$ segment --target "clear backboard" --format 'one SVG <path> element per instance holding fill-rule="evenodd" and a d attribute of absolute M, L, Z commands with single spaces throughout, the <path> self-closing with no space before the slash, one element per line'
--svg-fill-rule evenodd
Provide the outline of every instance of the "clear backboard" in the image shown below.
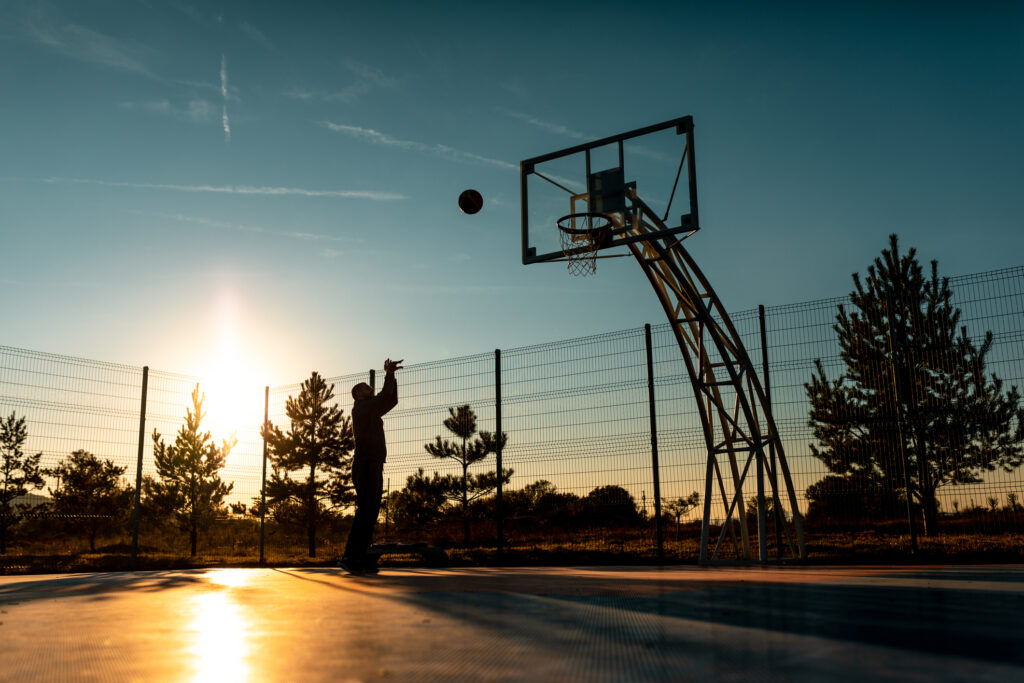
<path fill-rule="evenodd" d="M 552 261 L 563 261 L 579 252 L 612 249 L 651 237 L 678 235 L 681 240 L 699 229 L 692 117 L 687 116 L 524 160 L 521 164 L 522 260 L 524 264 Z M 646 231 L 642 236 L 636 229 L 637 221 L 645 221 Z"/>

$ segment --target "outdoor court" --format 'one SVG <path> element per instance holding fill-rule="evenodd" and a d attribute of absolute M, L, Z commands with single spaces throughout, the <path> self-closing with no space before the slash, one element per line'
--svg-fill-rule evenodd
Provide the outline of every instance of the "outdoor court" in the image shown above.
<path fill-rule="evenodd" d="M 4 680 L 602 680 L 777 680 L 1024 681 L 1024 566 L 981 567 L 735 568 L 698 567 L 385 569 L 376 577 L 353 577 L 328 569 L 229 569 L 0 577 L 0 677 Z"/>

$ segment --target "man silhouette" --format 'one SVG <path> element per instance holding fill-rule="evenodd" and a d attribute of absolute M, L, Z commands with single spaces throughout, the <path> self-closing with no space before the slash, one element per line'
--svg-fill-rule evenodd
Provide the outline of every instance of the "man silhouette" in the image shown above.
<path fill-rule="evenodd" d="M 344 553 L 339 563 L 340 567 L 351 573 L 376 573 L 376 562 L 368 559 L 367 552 L 372 540 L 374 527 L 379 513 L 383 488 L 383 468 L 387 452 L 382 416 L 391 410 L 398 402 L 395 372 L 401 368 L 402 360 L 394 361 L 387 359 L 384 364 L 385 378 L 381 392 L 375 396 L 371 387 L 366 382 L 355 385 L 351 392 L 355 401 L 351 412 L 355 446 L 352 469 L 352 479 L 356 492 L 356 510 Z"/>

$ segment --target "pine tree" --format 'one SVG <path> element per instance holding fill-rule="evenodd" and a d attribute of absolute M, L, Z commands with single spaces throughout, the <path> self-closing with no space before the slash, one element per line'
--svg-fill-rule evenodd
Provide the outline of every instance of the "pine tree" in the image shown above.
<path fill-rule="evenodd" d="M 496 489 L 498 482 L 496 470 L 476 475 L 470 475 L 467 468 L 482 460 L 492 453 L 496 453 L 499 447 L 503 448 L 507 442 L 507 434 L 503 432 L 498 437 L 490 432 L 484 431 L 477 432 L 477 416 L 468 404 L 453 408 L 449 408 L 449 417 L 443 421 L 444 427 L 457 438 L 456 442 L 437 436 L 434 442 L 425 444 L 425 450 L 435 457 L 455 460 L 461 466 L 462 472 L 461 478 L 456 479 L 447 497 L 461 503 L 464 528 L 464 542 L 468 544 L 470 540 L 470 529 L 468 513 L 468 503 Z M 508 483 L 512 474 L 512 469 L 503 468 L 502 483 Z"/>
<path fill-rule="evenodd" d="M 217 514 L 222 511 L 224 498 L 233 489 L 233 484 L 226 484 L 220 479 L 219 472 L 237 441 L 234 437 L 224 440 L 219 448 L 209 432 L 201 432 L 201 424 L 206 415 L 203 411 L 204 395 L 200 395 L 198 383 L 191 394 L 192 408 L 186 410 L 185 424 L 179 430 L 173 445 L 166 444 L 157 429 L 153 431 L 154 457 L 159 480 L 148 479 L 145 483 L 147 498 L 162 501 L 174 514 L 183 530 L 188 530 L 191 556 L 196 557 L 199 532 L 208 529 Z"/>
<path fill-rule="evenodd" d="M 693 491 L 689 496 L 672 499 L 663 499 L 662 506 L 663 513 L 666 513 L 674 517 L 676 524 L 676 540 L 680 541 L 680 533 L 681 517 L 687 514 L 698 506 L 701 498 L 699 492 Z"/>
<path fill-rule="evenodd" d="M 418 468 L 417 472 L 407 477 L 406 485 L 402 489 L 389 493 L 386 503 L 395 523 L 412 531 L 420 531 L 432 524 L 441 516 L 448 494 L 453 488 L 453 478 L 449 475 L 440 475 L 435 471 L 432 476 L 427 476 L 422 468 Z"/>
<path fill-rule="evenodd" d="M 352 454 L 354 443 L 351 421 L 334 402 L 334 385 L 328 385 L 316 371 L 302 384 L 297 398 L 289 397 L 286 403 L 286 414 L 291 424 L 288 433 L 269 423 L 265 431 L 273 473 L 266 486 L 267 506 L 279 521 L 294 522 L 306 528 L 309 557 L 316 557 L 316 534 L 318 522 L 356 501 L 351 483 Z"/>
<path fill-rule="evenodd" d="M 12 503 L 14 499 L 25 495 L 31 490 L 42 488 L 44 482 L 40 466 L 41 452 L 34 455 L 26 455 L 23 449 L 28 436 L 25 417 L 18 418 L 13 410 L 8 418 L 0 420 L 0 555 L 6 554 L 7 530 L 21 519 L 21 512 Z"/>
<path fill-rule="evenodd" d="M 57 478 L 57 487 L 51 490 L 54 513 L 68 521 L 69 526 L 85 530 L 88 536 L 90 551 L 95 552 L 95 543 L 98 532 L 102 529 L 110 529 L 125 517 L 131 509 L 133 489 L 121 480 L 126 468 L 117 466 L 111 460 L 101 460 L 86 450 L 76 450 L 57 466 L 46 471 L 47 475 Z"/>
<path fill-rule="evenodd" d="M 1016 386 L 1006 390 L 1000 377 L 986 373 L 986 360 L 994 339 L 989 331 L 980 347 L 975 345 L 960 324 L 960 311 L 953 304 L 948 278 L 939 278 L 937 261 L 932 261 L 930 276 L 925 276 L 913 250 L 900 256 L 897 235 L 891 235 L 889 247 L 870 266 L 865 280 L 853 274 L 854 290 L 849 297 L 853 312 L 840 304 L 835 325 L 846 373 L 830 381 L 819 359 L 811 382 L 805 386 L 811 405 L 809 424 L 818 443 L 811 446 L 812 453 L 830 469 L 829 486 L 820 489 L 834 491 L 836 476 L 857 484 L 860 495 L 875 496 L 903 488 L 903 451 L 906 457 L 911 497 L 923 510 L 926 534 L 937 533 L 937 490 L 943 486 L 981 482 L 981 474 L 998 468 L 1010 472 L 1024 462 L 1024 411 Z M 892 301 L 891 319 L 887 299 Z"/>

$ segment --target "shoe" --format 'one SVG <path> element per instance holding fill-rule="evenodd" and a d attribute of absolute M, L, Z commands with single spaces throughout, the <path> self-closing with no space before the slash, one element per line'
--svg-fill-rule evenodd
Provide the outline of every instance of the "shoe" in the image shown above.
<path fill-rule="evenodd" d="M 360 567 L 354 564 L 348 559 L 343 557 L 338 561 L 337 566 L 350 574 L 357 575 L 364 573 L 364 570 Z"/>

